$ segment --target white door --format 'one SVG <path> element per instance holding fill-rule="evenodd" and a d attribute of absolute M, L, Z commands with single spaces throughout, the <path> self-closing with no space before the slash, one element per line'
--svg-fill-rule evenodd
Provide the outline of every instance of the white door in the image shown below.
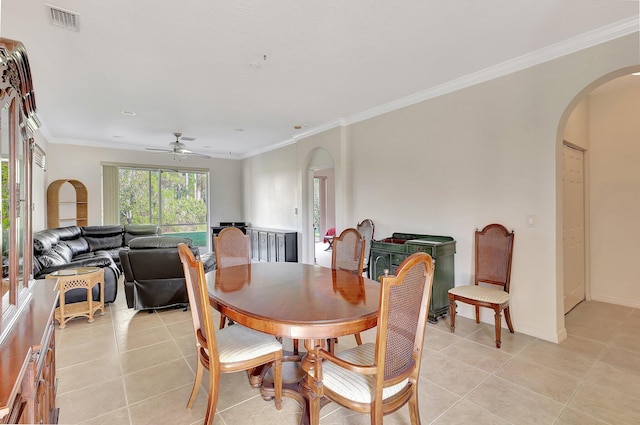
<path fill-rule="evenodd" d="M 563 205 L 563 245 L 564 267 L 564 310 L 565 314 L 579 303 L 585 299 L 585 224 L 584 183 L 584 152 L 564 144 L 563 149 L 563 188 L 564 192 Z"/>

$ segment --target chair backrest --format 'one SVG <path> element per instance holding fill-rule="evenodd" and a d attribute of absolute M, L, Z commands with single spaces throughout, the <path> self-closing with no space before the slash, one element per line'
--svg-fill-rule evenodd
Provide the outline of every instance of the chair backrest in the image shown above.
<path fill-rule="evenodd" d="M 475 282 L 476 286 L 480 282 L 503 286 L 505 291 L 509 292 L 514 235 L 513 231 L 509 232 L 505 227 L 499 224 L 489 224 L 480 231 L 476 229 L 475 236 Z"/>
<path fill-rule="evenodd" d="M 216 260 L 216 267 L 221 268 L 239 265 L 251 264 L 251 253 L 249 236 L 244 234 L 241 230 L 235 227 L 225 227 L 218 235 L 214 237 L 214 248 Z"/>
<path fill-rule="evenodd" d="M 362 274 L 364 258 L 364 240 L 359 231 L 354 228 L 346 228 L 339 236 L 334 237 L 332 251 L 332 269 L 337 269 L 350 271 L 356 274 Z"/>
<path fill-rule="evenodd" d="M 365 241 L 365 247 L 364 252 L 365 264 L 368 260 L 370 255 L 371 246 L 374 235 L 374 222 L 370 219 L 365 219 L 358 223 L 356 228 L 361 234 Z"/>
<path fill-rule="evenodd" d="M 219 367 L 219 361 L 212 316 L 209 302 L 209 298 L 204 269 L 202 262 L 196 258 L 188 247 L 184 244 L 178 244 L 178 250 L 179 256 L 183 266 L 189 301 L 198 350 L 206 350 L 204 352 L 210 361 L 209 367 L 211 376 Z"/>
<path fill-rule="evenodd" d="M 432 257 L 425 253 L 415 253 L 405 259 L 398 268 L 396 276 L 382 276 L 381 281 L 381 292 L 378 316 L 375 363 L 378 367 L 378 373 L 376 377 L 376 392 L 382 389 L 384 380 L 393 379 L 405 379 L 410 376 L 417 380 L 418 378 L 430 298 L 433 281 L 434 269 Z"/>

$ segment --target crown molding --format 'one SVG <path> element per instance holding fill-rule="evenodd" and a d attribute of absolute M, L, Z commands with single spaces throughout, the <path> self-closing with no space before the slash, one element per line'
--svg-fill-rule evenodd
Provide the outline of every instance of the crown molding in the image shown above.
<path fill-rule="evenodd" d="M 553 60 L 639 31 L 639 23 L 640 15 L 636 15 L 606 26 L 593 30 L 529 53 L 447 82 L 429 89 L 419 92 L 351 116 L 345 119 L 346 125 L 352 124 L 378 116 L 405 107 L 466 88 Z"/>
<path fill-rule="evenodd" d="M 242 156 L 243 159 L 295 143 L 305 138 L 341 126 L 347 126 L 412 105 L 466 88 L 522 70 L 564 56 L 640 31 L 640 14 L 613 23 L 579 35 L 532 52 L 458 78 L 428 89 L 350 116 L 346 118 L 339 118 L 308 130 L 289 139 L 266 148 L 250 152 Z"/>

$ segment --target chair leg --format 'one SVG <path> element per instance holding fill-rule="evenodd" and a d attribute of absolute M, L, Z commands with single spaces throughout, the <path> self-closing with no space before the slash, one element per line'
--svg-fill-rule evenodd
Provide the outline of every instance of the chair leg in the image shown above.
<path fill-rule="evenodd" d="M 383 423 L 383 414 L 382 403 L 381 401 L 377 403 L 375 402 L 371 405 L 370 418 L 370 423 L 373 425 L 382 425 Z"/>
<path fill-rule="evenodd" d="M 297 339 L 293 339 L 293 351 L 294 355 L 298 355 L 299 353 L 299 340 Z"/>
<path fill-rule="evenodd" d="M 203 376 L 204 371 L 204 367 L 199 358 L 197 360 L 196 372 L 193 386 L 192 391 L 187 404 L 187 409 L 191 409 L 195 400 L 201 384 Z"/>
<path fill-rule="evenodd" d="M 498 306 L 495 310 L 495 323 L 496 343 L 496 347 L 499 348 L 501 347 L 501 318 L 500 309 Z"/>
<path fill-rule="evenodd" d="M 274 400 L 275 398 L 275 405 L 277 410 L 282 410 L 282 361 L 280 357 L 272 364 L 273 371 L 274 387 L 275 395 Z"/>
<path fill-rule="evenodd" d="M 412 390 L 412 394 L 408 402 L 408 406 L 410 415 L 411 425 L 419 425 L 421 424 L 419 412 L 418 390 L 417 385 L 414 385 L 414 389 Z"/>
<path fill-rule="evenodd" d="M 507 325 L 509 329 L 510 333 L 514 333 L 514 329 L 511 321 L 510 312 L 510 308 L 508 307 L 507 306 L 504 310 L 504 314 Z"/>
<path fill-rule="evenodd" d="M 455 333 L 455 322 L 456 310 L 456 306 L 454 298 L 451 295 L 449 299 L 450 307 L 450 329 L 451 333 Z"/>
<path fill-rule="evenodd" d="M 480 307 L 476 305 L 475 308 L 475 313 L 476 323 L 479 324 L 480 322 Z"/>
<path fill-rule="evenodd" d="M 211 373 L 210 369 L 209 384 L 209 392 L 208 397 L 207 408 L 204 423 L 204 425 L 211 425 L 213 421 L 217 405 L 218 398 L 219 392 L 218 392 L 220 376 L 219 370 L 214 373 Z"/>
<path fill-rule="evenodd" d="M 360 333 L 357 333 L 354 335 L 356 340 L 357 345 L 362 345 L 362 341 Z"/>
<path fill-rule="evenodd" d="M 219 329 L 223 329 L 225 327 L 226 321 L 226 316 L 222 315 L 221 314 L 220 319 Z"/>

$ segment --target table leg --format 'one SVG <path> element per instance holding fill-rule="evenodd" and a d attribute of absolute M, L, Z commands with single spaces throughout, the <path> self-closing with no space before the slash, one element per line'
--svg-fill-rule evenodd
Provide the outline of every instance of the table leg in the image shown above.
<path fill-rule="evenodd" d="M 324 403 L 322 403 L 322 382 L 316 380 L 311 376 L 310 372 L 315 370 L 317 361 L 316 351 L 317 347 L 322 347 L 324 343 L 324 339 L 305 339 L 305 348 L 307 353 L 303 358 L 301 362 L 303 371 L 306 373 L 303 379 L 300 383 L 300 392 L 304 398 L 305 404 L 303 407 L 303 412 L 301 422 L 304 425 L 319 425 L 319 412 Z"/>

